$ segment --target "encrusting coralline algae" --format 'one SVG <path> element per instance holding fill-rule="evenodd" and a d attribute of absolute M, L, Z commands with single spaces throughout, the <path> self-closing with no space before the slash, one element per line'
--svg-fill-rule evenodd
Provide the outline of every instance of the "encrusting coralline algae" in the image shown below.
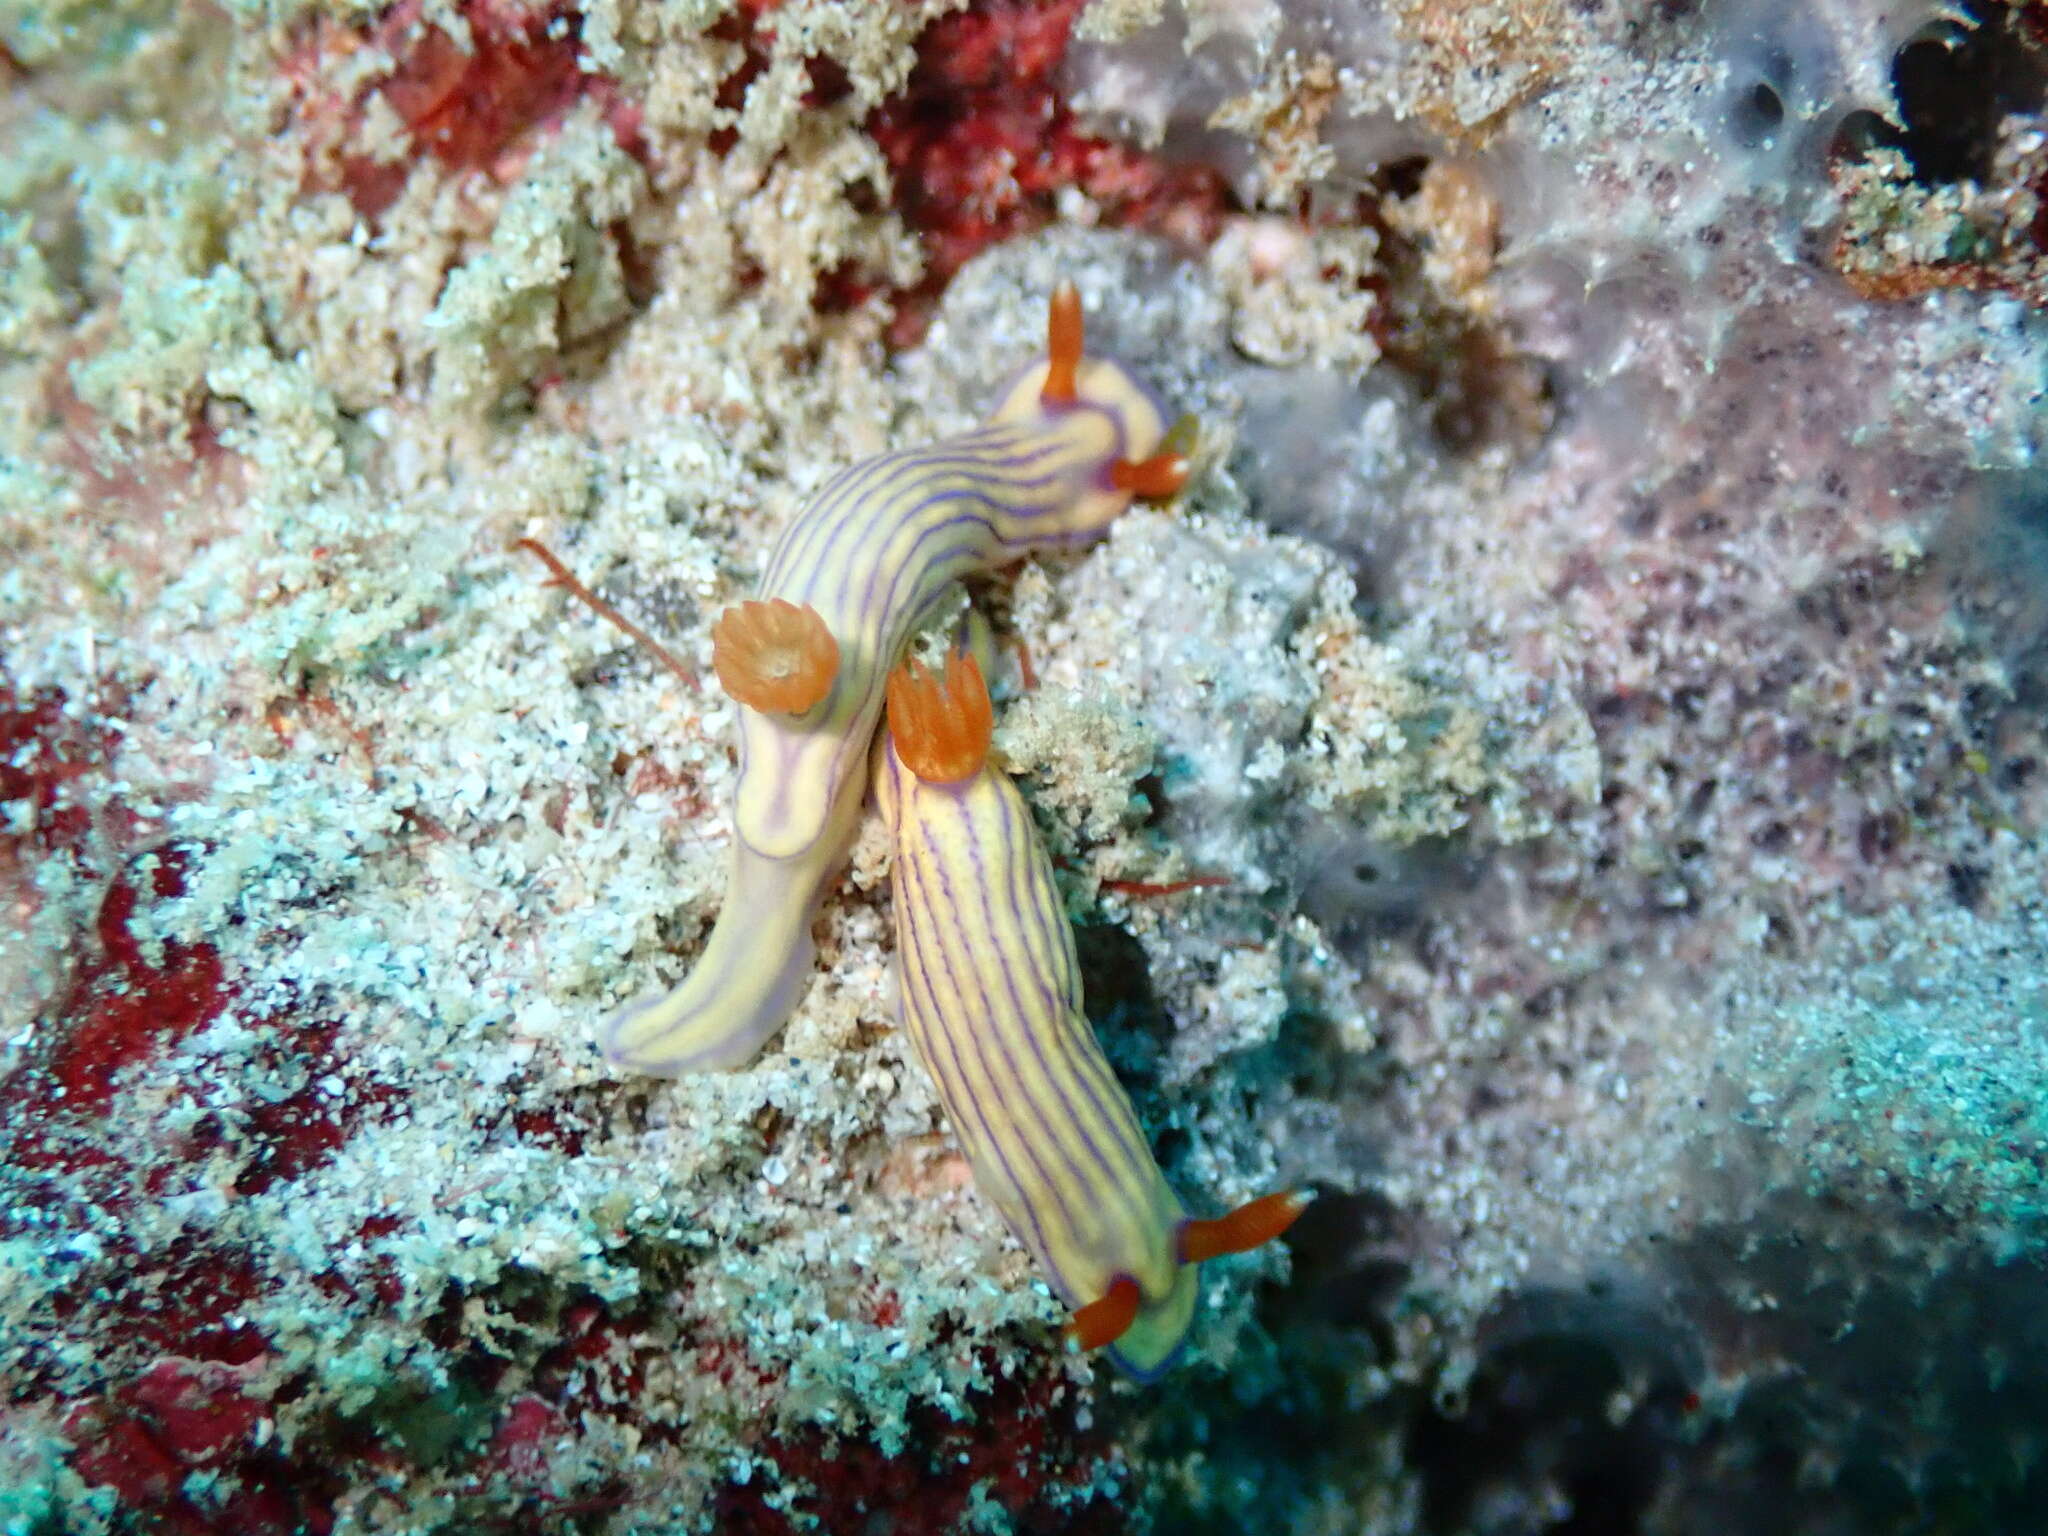
<path fill-rule="evenodd" d="M 2040 1501 L 2043 1083 L 2043 644 L 2041 7 L 2029 4 L 1096 6 L 1065 3 L 518 4 L 0 4 L 0 862 L 5 1214 L 0 1219 L 0 1529 L 101 1531 L 1470 1530 L 2012 1530 Z M 1098 1030 L 1177 1189 L 1218 1208 L 1289 1182 L 1321 1190 L 1286 1249 L 1208 1266 L 1191 1362 L 1142 1393 L 1059 1353 L 1057 1304 L 983 1201 L 895 1027 L 887 840 L 870 824 L 823 915 L 812 989 L 756 1067 L 662 1084 L 608 1074 L 591 1041 L 606 1009 L 685 973 L 719 902 L 733 765 L 707 635 L 806 496 L 848 462 L 969 427 L 1041 341 L 1046 294 L 1073 277 L 1101 342 L 1204 424 L 1188 494 L 1120 517 L 1101 546 L 995 585 L 997 738 L 1058 863 Z M 516 539 L 538 539 L 696 672 L 694 688 L 546 580 Z"/>

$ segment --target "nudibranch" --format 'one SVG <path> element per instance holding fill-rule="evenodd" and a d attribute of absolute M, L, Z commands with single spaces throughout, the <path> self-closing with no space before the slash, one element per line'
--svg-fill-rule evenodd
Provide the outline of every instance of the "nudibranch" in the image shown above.
<path fill-rule="evenodd" d="M 891 675 L 887 688 L 888 735 L 877 754 L 876 795 L 894 838 L 894 906 L 903 1024 L 972 1167 L 975 1181 L 1076 1312 L 1067 1337 L 1078 1348 L 1107 1347 L 1115 1363 L 1139 1380 L 1153 1380 L 1171 1365 L 1191 1326 L 1201 1260 L 1258 1246 L 1285 1231 L 1308 1201 L 1301 1193 L 1268 1195 L 1215 1220 L 1189 1220 L 1151 1153 L 1133 1109 L 1085 1017 L 1075 945 L 1051 868 L 1021 795 L 1005 772 L 988 760 L 992 710 L 980 669 L 970 655 L 956 652 L 938 678 L 911 662 Z"/>
<path fill-rule="evenodd" d="M 1074 546 L 1095 538 L 1136 497 L 1170 496 L 1187 478 L 1186 458 L 1161 448 L 1167 431 L 1160 405 L 1132 373 L 1112 360 L 1084 355 L 1080 299 L 1071 284 L 1062 284 L 1052 299 L 1047 357 L 1016 379 L 982 428 L 923 448 L 888 453 L 847 469 L 828 482 L 785 531 L 768 560 L 758 599 L 727 610 L 714 629 L 714 670 L 739 706 L 739 766 L 732 859 L 725 902 L 692 972 L 672 991 L 630 1003 L 601 1026 L 601 1045 L 615 1065 L 663 1075 L 744 1065 L 787 1018 L 813 966 L 810 927 L 825 886 L 842 860 L 856 825 L 888 672 L 952 583 L 1039 551 Z"/>

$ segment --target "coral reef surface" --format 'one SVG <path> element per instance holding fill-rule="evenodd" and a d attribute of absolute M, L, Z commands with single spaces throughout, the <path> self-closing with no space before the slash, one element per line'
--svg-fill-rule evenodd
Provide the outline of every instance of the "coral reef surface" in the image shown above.
<path fill-rule="evenodd" d="M 2027 1530 L 2048 1501 L 2048 853 L 2048 418 L 2048 10 L 2036 0 L 1094 0 L 0 0 L 0 1384 L 0 1531 L 244 1536 L 542 1532 L 1994 1533 Z M 1208 1266 L 1190 1359 L 1143 1390 L 1057 1347 L 1062 1309 L 985 1201 L 896 1027 L 887 839 L 868 825 L 817 926 L 819 967 L 792 1021 L 751 1068 L 664 1082 L 609 1073 L 592 1042 L 607 1009 L 685 974 L 722 897 L 734 708 L 712 679 L 709 632 L 806 496 L 849 461 L 967 428 L 1041 342 L 1046 294 L 1075 280 L 1091 334 L 1201 426 L 1187 493 L 975 592 L 999 637 L 996 742 L 1056 856 L 1097 1029 L 1173 1182 L 1215 1209 L 1290 1182 L 1320 1194 L 1284 1246 Z M 672 667 L 550 579 L 531 539 L 672 654 Z"/>

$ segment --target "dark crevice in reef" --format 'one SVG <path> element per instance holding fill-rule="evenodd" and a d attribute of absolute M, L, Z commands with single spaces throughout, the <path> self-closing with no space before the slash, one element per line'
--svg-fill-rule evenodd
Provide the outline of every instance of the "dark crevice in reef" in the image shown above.
<path fill-rule="evenodd" d="M 1922 181 L 1938 183 L 1988 178 L 2000 120 L 2012 112 L 2038 110 L 2042 99 L 2043 59 L 2021 32 L 2014 12 L 2003 6 L 1978 5 L 1976 24 L 1940 20 L 1916 32 L 1894 55 L 1890 74 L 1904 129 L 1902 148 Z"/>
<path fill-rule="evenodd" d="M 1873 1221 L 1865 1209 L 1826 1197 L 1782 1198 L 1756 1222 L 1699 1232 L 1674 1248 L 1668 1261 L 1667 1315 L 1685 1319 L 1728 1376 L 1745 1379 L 1739 1398 L 1677 1460 L 1658 1529 L 1699 1536 L 1736 1530 L 1771 1536 L 1842 1532 L 1887 1536 L 1936 1531 L 1958 1536 L 2039 1530 L 2039 1511 L 2048 1507 L 2048 1467 L 2032 1451 L 2048 1434 L 2048 1267 L 2037 1257 L 2001 1263 L 1974 1241 L 1952 1239 L 1950 1218 L 1935 1212 Z"/>
<path fill-rule="evenodd" d="M 1428 1536 L 2010 1536 L 2042 1530 L 2048 1474 L 2048 1266 L 2039 1257 L 2003 1262 L 1947 1215 L 1789 1189 L 1726 1221 L 1671 1236 L 1652 1266 L 1575 1286 L 1536 1286 L 1504 1299 L 1478 1329 L 1479 1363 L 1461 1390 L 1400 1385 L 1375 1398 L 1357 1393 L 1361 1374 L 1400 1358 L 1421 1298 L 1411 1260 L 1438 1239 L 1380 1197 L 1325 1192 L 1290 1235 L 1292 1279 L 1260 1291 L 1256 1314 L 1274 1355 L 1239 1361 L 1240 1393 L 1171 1393 L 1121 1401 L 1113 1427 L 1141 1465 L 1202 1464 L 1207 1494 L 1155 1488 L 1157 1528 L 1191 1536 L 1241 1532 L 1251 1509 L 1273 1530 L 1311 1527 L 1314 1505 L 1371 1511 Z"/>
<path fill-rule="evenodd" d="M 1196 1481 L 1167 1480 L 1148 1490 L 1154 1501 L 1151 1529 L 1181 1536 L 1242 1536 L 1247 1529 L 1280 1531 L 1313 1525 L 1302 1499 L 1361 1511 L 1385 1498 L 1410 1400 L 1400 1395 L 1370 1401 L 1353 1391 L 1359 1374 L 1395 1358 L 1394 1322 L 1410 1274 L 1405 1256 L 1422 1243 L 1409 1219 L 1379 1195 L 1323 1191 L 1288 1234 L 1290 1279 L 1260 1288 L 1256 1304 L 1260 1328 L 1279 1345 L 1271 1373 L 1249 1360 L 1240 1362 L 1239 1379 L 1265 1379 L 1267 1391 L 1198 1389 L 1110 1399 L 1114 1428 L 1140 1467 L 1168 1467 L 1191 1458 L 1206 1464 L 1208 1473 Z"/>
<path fill-rule="evenodd" d="M 1895 148 L 1906 156 L 1918 181 L 1928 186 L 1989 179 L 2001 121 L 2011 113 L 2040 111 L 2048 83 L 2048 55 L 2029 34 L 2020 11 L 2003 5 L 1980 3 L 1966 7 L 1962 19 L 1939 19 L 1916 30 L 1892 56 L 1890 73 L 1897 114 L 1896 123 L 1868 109 L 1850 113 L 1841 123 L 1836 142 L 1838 152 L 1857 159 L 1878 148 Z"/>
<path fill-rule="evenodd" d="M 1408 1448 L 1424 1486 L 1424 1528 L 1430 1531 L 1541 1531 L 1562 1536 L 1618 1536 L 1643 1530 L 1670 1447 L 1677 1443 L 1690 1397 L 1677 1362 L 1684 1352 L 1677 1338 L 1654 1320 L 1591 1288 L 1580 1294 L 1537 1292 L 1515 1299 L 1487 1328 L 1494 1340 L 1454 1417 L 1435 1409 L 1420 1416 Z"/>
<path fill-rule="evenodd" d="M 2048 1469 L 2035 1451 L 2048 1437 L 2048 1270 L 2039 1262 L 1997 1263 L 1980 1249 L 1960 1248 L 1944 1263 L 1902 1252 L 1900 1239 L 1842 1203 L 1799 1196 L 1752 1222 L 1698 1231 L 1670 1249 L 1662 1275 L 1623 1292 L 1600 1287 L 1532 1292 L 1503 1303 L 1481 1333 L 1485 1354 L 1460 1406 L 1420 1412 L 1411 1430 L 1408 1457 L 1423 1479 L 1425 1531 L 1553 1536 L 1994 1536 L 2041 1529 L 2039 1511 L 2048 1507 Z M 1941 1246 L 1931 1229 L 1906 1247 Z"/>

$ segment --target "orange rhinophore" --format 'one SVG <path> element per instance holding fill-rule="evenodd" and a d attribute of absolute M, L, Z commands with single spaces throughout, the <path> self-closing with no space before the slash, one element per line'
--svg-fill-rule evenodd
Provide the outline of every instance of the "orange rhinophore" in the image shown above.
<path fill-rule="evenodd" d="M 1111 483 L 1117 489 L 1147 500 L 1163 499 L 1176 494 L 1187 481 L 1190 465 L 1185 455 L 1170 451 L 1155 454 L 1141 460 L 1121 460 L 1111 465 Z"/>
<path fill-rule="evenodd" d="M 1064 1331 L 1069 1347 L 1077 1351 L 1086 1352 L 1111 1345 L 1126 1335 L 1137 1318 L 1142 1296 L 1137 1280 L 1128 1275 L 1119 1275 L 1104 1296 L 1077 1309 Z"/>
<path fill-rule="evenodd" d="M 911 657 L 888 678 L 886 714 L 899 758 L 921 781 L 938 784 L 958 783 L 978 773 L 986 758 L 992 731 L 992 710 L 986 686 L 977 661 L 963 650 L 950 655 L 941 674 L 935 674 Z"/>
<path fill-rule="evenodd" d="M 1179 1262 L 1184 1265 L 1198 1264 L 1223 1256 L 1247 1252 L 1280 1237 L 1313 1200 L 1312 1192 L 1288 1191 L 1257 1198 L 1219 1218 L 1182 1221 L 1177 1240 Z M 1128 1334 L 1138 1317 L 1144 1297 L 1137 1280 L 1128 1274 L 1118 1274 L 1101 1297 L 1077 1308 L 1064 1333 L 1070 1348 L 1085 1352 L 1114 1345 Z"/>
<path fill-rule="evenodd" d="M 1050 302 L 1048 322 L 1048 361 L 1046 375 L 1040 391 L 1040 402 L 1050 405 L 1071 403 L 1077 398 L 1077 376 L 1084 349 L 1084 322 L 1078 290 L 1070 280 L 1063 280 L 1055 289 Z"/>
<path fill-rule="evenodd" d="M 727 609 L 713 628 L 713 666 L 724 689 L 736 701 L 767 714 L 801 715 L 827 696 L 838 671 L 839 646 L 815 608 L 778 599 L 745 602 Z"/>
<path fill-rule="evenodd" d="M 1306 1191 L 1287 1191 L 1258 1198 L 1238 1207 L 1221 1218 L 1187 1221 L 1181 1227 L 1179 1237 L 1180 1256 L 1183 1263 L 1195 1263 L 1260 1247 L 1284 1233 L 1314 1199 L 1312 1193 Z"/>

